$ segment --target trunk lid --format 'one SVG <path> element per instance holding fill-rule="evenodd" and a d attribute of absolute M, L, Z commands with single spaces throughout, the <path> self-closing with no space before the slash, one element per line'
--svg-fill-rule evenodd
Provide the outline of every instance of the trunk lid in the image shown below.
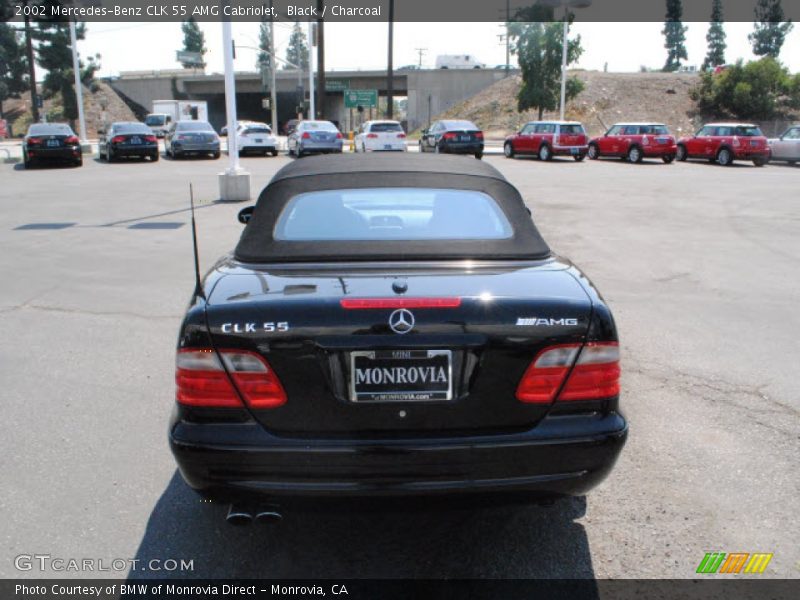
<path fill-rule="evenodd" d="M 444 436 L 531 428 L 550 407 L 519 402 L 515 397 L 516 387 L 535 354 L 548 345 L 583 341 L 591 318 L 592 303 L 565 263 L 551 262 L 521 266 L 497 266 L 421 267 L 391 271 L 385 267 L 301 267 L 252 270 L 238 267 L 225 270 L 209 297 L 207 306 L 209 330 L 217 348 L 238 348 L 260 353 L 269 362 L 285 388 L 288 402 L 279 408 L 252 412 L 257 420 L 272 433 L 303 436 L 372 435 L 437 431 Z M 392 302 L 402 298 L 429 304 L 425 307 L 408 306 L 401 320 Z M 374 307 L 376 298 L 389 305 Z"/>

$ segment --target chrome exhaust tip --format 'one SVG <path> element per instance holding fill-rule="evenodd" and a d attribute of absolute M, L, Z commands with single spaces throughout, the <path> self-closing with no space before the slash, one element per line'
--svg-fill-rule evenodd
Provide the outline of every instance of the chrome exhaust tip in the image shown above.
<path fill-rule="evenodd" d="M 255 516 L 256 521 L 264 523 L 277 523 L 283 520 L 283 515 L 281 512 L 279 507 L 275 505 L 266 505 L 257 509 Z"/>
<path fill-rule="evenodd" d="M 250 511 L 243 507 L 231 504 L 226 517 L 226 521 L 230 524 L 236 526 L 245 526 L 251 524 L 253 521 L 253 515 Z"/>

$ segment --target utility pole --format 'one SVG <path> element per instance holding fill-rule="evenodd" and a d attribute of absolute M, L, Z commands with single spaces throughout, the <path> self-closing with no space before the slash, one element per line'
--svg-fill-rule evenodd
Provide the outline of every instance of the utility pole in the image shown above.
<path fill-rule="evenodd" d="M 428 48 L 415 48 L 415 50 L 418 54 L 419 57 L 418 62 L 418 66 L 421 70 L 422 64 L 423 56 L 426 52 Z"/>
<path fill-rule="evenodd" d="M 275 53 L 274 19 L 270 19 L 270 47 L 271 83 L 270 97 L 271 119 L 271 127 L 274 135 L 278 135 L 277 93 L 276 86 L 276 77 L 277 61 Z"/>
<path fill-rule="evenodd" d="M 30 83 L 31 105 L 32 118 L 35 123 L 40 121 L 40 117 L 38 103 L 38 96 L 36 84 L 35 63 L 32 41 L 32 35 L 30 22 L 30 18 L 26 11 L 24 18 L 24 25 L 26 44 L 26 50 L 28 63 Z M 25 9 L 28 5 L 27 0 L 25 0 Z"/>
<path fill-rule="evenodd" d="M 324 22 L 321 17 L 317 22 L 317 110 L 318 114 L 320 118 L 325 118 L 325 96 L 326 92 L 325 77 L 324 40 Z M 323 14 L 324 8 L 324 0 L 317 0 L 317 7 L 319 15 Z"/>
<path fill-rule="evenodd" d="M 309 86 L 309 102 L 308 119 L 313 121 L 316 117 L 315 97 L 314 82 L 314 54 L 313 52 L 314 38 L 313 24 L 310 20 L 307 27 L 308 31 L 309 49 L 308 64 L 309 74 L 308 72 Z"/>
<path fill-rule="evenodd" d="M 388 49 L 387 72 L 387 103 L 386 116 L 389 120 L 393 118 L 393 36 L 394 4 L 394 0 L 389 0 L 388 28 Z"/>
<path fill-rule="evenodd" d="M 77 43 L 76 24 L 74 20 L 70 20 L 69 24 L 70 32 L 71 46 L 75 84 L 75 90 L 79 120 L 80 143 L 82 147 L 88 144 L 87 140 L 83 101 L 82 86 L 80 70 L 80 65 L 77 48 Z"/>

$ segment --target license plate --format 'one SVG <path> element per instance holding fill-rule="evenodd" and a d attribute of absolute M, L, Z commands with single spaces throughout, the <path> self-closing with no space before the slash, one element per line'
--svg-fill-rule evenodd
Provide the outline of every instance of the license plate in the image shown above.
<path fill-rule="evenodd" d="M 133 136 L 130 140 L 133 145 L 138 145 L 142 143 L 142 142 L 141 138 L 137 136 Z"/>
<path fill-rule="evenodd" d="M 750 146 L 752 147 L 756 147 L 759 146 L 759 142 L 755 140 L 751 140 L 750 142 Z"/>
<path fill-rule="evenodd" d="M 669 142 L 669 138 L 657 137 L 655 141 L 659 144 L 666 144 Z"/>
<path fill-rule="evenodd" d="M 393 147 L 389 144 L 385 144 L 384 146 L 384 150 L 391 150 L 392 148 Z"/>
<path fill-rule="evenodd" d="M 261 138 L 257 138 L 253 141 L 255 141 L 255 143 L 262 143 L 263 140 Z"/>
<path fill-rule="evenodd" d="M 460 141 L 465 142 L 467 142 L 471 141 L 471 136 L 469 135 L 464 135 L 460 136 Z"/>
<path fill-rule="evenodd" d="M 350 398 L 352 402 L 396 402 L 419 401 L 445 401 L 452 400 L 452 352 L 448 350 L 383 350 L 381 351 L 357 351 L 351 353 Z"/>
<path fill-rule="evenodd" d="M 573 155 L 577 155 L 579 151 L 578 148 L 571 148 L 571 154 Z"/>
<path fill-rule="evenodd" d="M 51 139 L 46 142 L 47 147 L 57 147 L 61 145 L 59 140 L 55 139 Z"/>

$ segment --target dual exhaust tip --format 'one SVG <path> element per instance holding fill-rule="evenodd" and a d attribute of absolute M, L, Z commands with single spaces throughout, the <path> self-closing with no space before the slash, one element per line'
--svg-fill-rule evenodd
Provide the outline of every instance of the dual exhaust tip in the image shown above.
<path fill-rule="evenodd" d="M 279 522 L 283 519 L 283 515 L 278 506 L 270 504 L 257 506 L 252 506 L 236 504 L 231 504 L 226 517 L 226 521 L 230 524 L 236 526 L 246 526 L 252 524 L 254 521 L 262 523 L 270 523 L 274 524 Z"/>

